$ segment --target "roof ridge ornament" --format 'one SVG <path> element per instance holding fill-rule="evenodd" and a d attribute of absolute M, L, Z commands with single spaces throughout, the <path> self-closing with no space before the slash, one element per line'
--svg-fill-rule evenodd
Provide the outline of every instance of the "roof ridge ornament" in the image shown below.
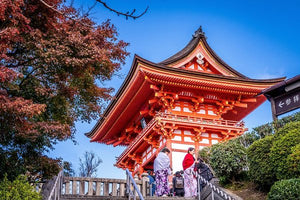
<path fill-rule="evenodd" d="M 204 38 L 205 34 L 202 30 L 202 26 L 201 25 L 198 29 L 198 31 L 197 29 L 193 35 L 194 38 L 196 38 L 200 36 L 203 36 Z"/>

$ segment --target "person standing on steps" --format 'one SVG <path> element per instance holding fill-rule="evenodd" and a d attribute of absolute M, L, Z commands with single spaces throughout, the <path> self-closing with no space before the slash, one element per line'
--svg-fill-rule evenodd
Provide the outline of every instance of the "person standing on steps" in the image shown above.
<path fill-rule="evenodd" d="M 150 188 L 151 189 L 150 192 L 150 196 L 153 196 L 156 188 L 155 177 L 153 174 L 153 171 L 149 170 L 147 171 L 148 175 Z"/>
<path fill-rule="evenodd" d="M 195 165 L 197 162 L 197 161 L 195 162 L 194 153 L 195 155 L 195 149 L 192 147 L 191 146 L 188 150 L 188 152 L 184 158 L 182 165 L 183 165 L 184 173 L 184 187 L 185 197 L 196 197 L 197 195 L 197 182 L 195 172 Z"/>
<path fill-rule="evenodd" d="M 184 197 L 184 178 L 182 176 L 180 171 L 177 171 L 175 174 L 174 178 L 173 176 L 173 180 L 172 183 L 173 181 L 174 195 L 177 196 Z"/>
<path fill-rule="evenodd" d="M 156 185 L 156 189 L 155 194 L 158 196 L 166 196 L 169 194 L 170 190 L 168 180 L 168 175 L 172 174 L 171 173 L 170 164 L 170 160 L 168 155 L 170 154 L 170 151 L 167 147 L 163 148 L 154 161 L 154 168 Z"/>

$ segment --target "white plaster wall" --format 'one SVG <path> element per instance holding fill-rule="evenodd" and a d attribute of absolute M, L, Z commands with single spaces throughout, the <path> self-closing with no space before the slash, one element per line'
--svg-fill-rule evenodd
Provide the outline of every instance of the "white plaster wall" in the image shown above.
<path fill-rule="evenodd" d="M 204 137 L 209 137 L 209 134 L 207 133 L 201 133 L 201 136 Z"/>
<path fill-rule="evenodd" d="M 171 110 L 175 111 L 181 111 L 181 107 L 177 106 L 173 109 Z"/>
<path fill-rule="evenodd" d="M 212 144 L 217 144 L 218 142 L 218 140 L 212 140 Z"/>
<path fill-rule="evenodd" d="M 174 141 L 181 141 L 182 140 L 181 136 L 176 136 L 171 140 Z"/>
<path fill-rule="evenodd" d="M 205 110 L 201 109 L 201 110 L 196 113 L 202 114 L 205 114 Z"/>
<path fill-rule="evenodd" d="M 183 170 L 182 165 L 183 160 L 186 154 L 187 153 L 179 152 L 174 152 L 173 150 L 172 155 L 172 166 L 171 166 L 173 170 L 173 174 L 177 171 Z"/>
<path fill-rule="evenodd" d="M 185 130 L 184 133 L 184 135 L 192 135 L 191 131 Z"/>
<path fill-rule="evenodd" d="M 209 140 L 207 139 L 201 139 L 203 140 L 199 143 L 205 144 L 209 144 Z"/>
<path fill-rule="evenodd" d="M 173 133 L 180 134 L 181 134 L 181 130 L 177 129 L 173 131 L 175 132 Z"/>
<path fill-rule="evenodd" d="M 184 137 L 184 141 L 187 142 L 194 142 L 191 137 Z"/>
<path fill-rule="evenodd" d="M 173 143 L 171 145 L 172 149 L 174 149 L 183 150 L 187 152 L 188 148 L 190 147 L 194 147 L 194 145 L 183 144 Z"/>

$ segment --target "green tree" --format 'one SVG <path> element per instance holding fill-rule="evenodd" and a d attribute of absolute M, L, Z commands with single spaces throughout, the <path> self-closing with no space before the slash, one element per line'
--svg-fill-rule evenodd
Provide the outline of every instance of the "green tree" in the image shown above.
<path fill-rule="evenodd" d="M 198 156 L 199 154 L 199 157 L 203 159 L 203 161 L 209 164 L 210 162 L 209 156 L 210 156 L 211 147 L 204 147 L 204 148 L 200 150 Z"/>
<path fill-rule="evenodd" d="M 64 176 L 68 177 L 72 177 L 75 176 L 75 172 L 73 168 L 72 167 L 72 163 L 65 161 L 63 161 L 63 170 Z"/>
<path fill-rule="evenodd" d="M 253 132 L 247 132 L 240 136 L 235 139 L 241 143 L 241 145 L 242 145 L 246 148 L 247 148 L 257 140 L 261 138 L 254 132 L 256 131 L 251 131 Z"/>
<path fill-rule="evenodd" d="M 275 170 L 276 176 L 279 180 L 281 179 L 285 179 L 296 178 L 300 177 L 300 171 L 294 171 L 295 168 L 290 168 L 293 166 L 290 166 L 288 160 L 291 160 L 292 155 L 292 148 L 293 148 L 300 144 L 300 121 L 296 122 L 291 122 L 285 125 L 282 129 L 278 131 L 278 135 L 271 148 L 270 157 L 272 162 L 275 167 Z M 300 163 L 297 164 L 300 165 Z"/>
<path fill-rule="evenodd" d="M 294 175 L 294 177 L 296 177 L 300 178 L 300 144 L 297 145 L 291 148 L 291 154 L 289 154 L 286 160 L 287 160 L 287 166 L 289 170 L 289 173 Z"/>
<path fill-rule="evenodd" d="M 20 175 L 12 182 L 8 180 L 6 176 L 4 178 L 0 183 L 0 200 L 41 200 L 42 198 L 40 194 L 34 190 L 34 189 L 27 181 L 25 176 L 22 176 Z"/>
<path fill-rule="evenodd" d="M 99 156 L 98 156 L 93 152 L 92 151 L 88 152 L 86 151 L 83 156 L 84 157 L 79 159 L 80 163 L 79 172 L 79 176 L 84 177 L 92 177 L 96 175 L 97 171 L 97 169 L 102 162 L 102 161 Z"/>
<path fill-rule="evenodd" d="M 120 68 L 128 54 L 125 49 L 128 44 L 117 38 L 116 28 L 108 20 L 98 25 L 86 15 L 82 16 L 74 7 L 65 5 L 63 0 L 32 0 L 28 1 L 20 0 L 0 1 L 0 126 L 0 150 L 1 154 L 0 179 L 2 179 L 4 173 L 8 172 L 8 179 L 13 180 L 18 174 L 27 173 L 34 179 L 49 178 L 58 172 L 60 160 L 47 157 L 45 153 L 53 148 L 53 144 L 73 137 L 75 130 L 74 125 L 77 120 L 89 121 L 100 116 L 108 100 L 110 100 L 113 88 L 104 87 L 103 82 L 110 79 Z"/>
<path fill-rule="evenodd" d="M 268 136 L 264 138 L 256 141 L 247 149 L 247 153 L 249 166 L 249 175 L 251 180 L 255 183 L 259 185 L 261 189 L 268 190 L 272 185 L 276 180 L 277 182 L 276 176 L 274 172 L 273 164 L 271 158 L 270 159 L 271 148 L 273 144 L 274 136 Z"/>
<path fill-rule="evenodd" d="M 217 144 L 212 146 L 210 153 L 209 160 L 210 158 L 210 164 L 213 169 L 218 177 L 219 177 L 221 182 L 225 183 L 228 182 L 232 182 L 237 179 L 245 167 L 247 167 L 247 163 L 246 150 L 244 146 L 242 146 L 238 140 L 229 140 L 229 141 L 222 143 Z"/>
<path fill-rule="evenodd" d="M 272 135 L 274 134 L 288 123 L 298 121 L 300 121 L 300 112 L 298 112 L 293 114 L 282 118 L 274 122 L 270 122 L 257 127 L 253 128 L 253 131 L 250 133 L 259 137 L 260 138 L 264 138 L 265 136 Z"/>

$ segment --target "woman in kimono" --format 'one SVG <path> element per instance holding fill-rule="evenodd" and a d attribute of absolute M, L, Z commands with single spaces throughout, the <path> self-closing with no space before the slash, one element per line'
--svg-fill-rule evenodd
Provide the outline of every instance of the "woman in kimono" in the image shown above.
<path fill-rule="evenodd" d="M 191 146 L 188 150 L 188 152 L 184 158 L 182 165 L 183 165 L 184 173 L 184 185 L 185 197 L 196 197 L 197 195 L 197 182 L 194 169 L 195 165 L 195 157 L 194 159 L 195 149 L 192 147 Z"/>
<path fill-rule="evenodd" d="M 172 174 L 171 173 L 170 164 L 170 160 L 168 156 L 170 152 L 171 151 L 167 148 L 163 148 L 154 161 L 154 168 L 156 184 L 156 190 L 155 194 L 158 196 L 166 196 L 168 195 L 170 190 L 169 188 L 168 179 L 168 175 Z"/>

